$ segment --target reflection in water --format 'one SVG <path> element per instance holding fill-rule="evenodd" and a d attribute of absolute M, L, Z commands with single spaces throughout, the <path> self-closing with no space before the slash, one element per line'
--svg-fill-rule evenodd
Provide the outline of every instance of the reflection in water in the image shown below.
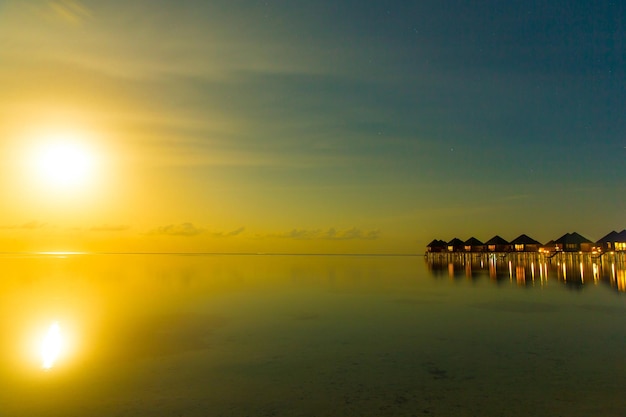
<path fill-rule="evenodd" d="M 487 254 L 465 253 L 426 254 L 426 265 L 432 275 L 443 276 L 445 270 L 450 278 L 460 278 L 465 277 L 473 279 L 485 276 L 496 282 L 508 281 L 516 283 L 521 286 L 534 285 L 546 285 L 549 277 L 574 288 L 582 288 L 585 284 L 605 282 L 620 292 L 626 292 L 626 253 L 608 253 L 601 256 L 595 256 L 590 254 L 570 253 L 559 253 L 553 256 L 548 256 L 544 254 L 494 253 Z"/>
<path fill-rule="evenodd" d="M 623 268 L 623 263 L 621 268 L 616 268 L 615 263 L 611 263 L 611 282 L 615 284 L 619 291 L 626 291 L 626 268 Z"/>
<path fill-rule="evenodd" d="M 622 262 L 607 257 L 590 270 L 583 259 L 584 291 L 576 294 L 560 290 L 564 263 L 568 285 L 580 271 L 581 259 L 530 259 L 525 263 L 513 256 L 468 258 L 468 262 L 431 262 L 430 267 L 446 279 L 433 279 L 421 257 L 353 256 L 282 256 L 74 255 L 63 258 L 48 255 L 44 257 L 1 257 L 0 304 L 0 416 L 50 417 L 69 416 L 109 417 L 114 416 L 354 416 L 365 417 L 421 415 L 440 416 L 622 416 L 626 405 L 622 381 L 626 366 L 622 347 L 626 344 L 626 298 L 615 296 L 609 285 L 588 285 L 595 280 L 604 282 L 607 272 L 615 287 L 626 288 Z M 546 291 L 519 291 L 517 286 L 535 282 L 536 287 L 551 282 Z"/>
<path fill-rule="evenodd" d="M 53 367 L 59 356 L 62 350 L 63 341 L 61 334 L 60 327 L 58 322 L 53 322 L 49 328 L 47 333 L 43 339 L 41 347 L 42 367 L 47 370 Z"/>

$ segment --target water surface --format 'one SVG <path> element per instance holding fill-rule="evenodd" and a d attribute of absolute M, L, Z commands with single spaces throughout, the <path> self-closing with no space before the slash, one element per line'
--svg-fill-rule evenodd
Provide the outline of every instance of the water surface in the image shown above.
<path fill-rule="evenodd" d="M 573 286 L 551 268 L 544 280 L 538 273 L 536 281 L 516 267 L 492 278 L 479 270 L 469 274 L 466 266 L 427 264 L 423 257 L 176 255 L 3 255 L 0 286 L 0 379 L 0 409 L 5 416 L 429 416 L 622 416 L 626 403 L 622 392 L 626 371 L 626 298 L 608 278 L 589 279 Z M 43 370 L 39 351 L 42 339 L 52 322 L 58 322 L 65 342 L 64 351 L 52 368 Z"/>

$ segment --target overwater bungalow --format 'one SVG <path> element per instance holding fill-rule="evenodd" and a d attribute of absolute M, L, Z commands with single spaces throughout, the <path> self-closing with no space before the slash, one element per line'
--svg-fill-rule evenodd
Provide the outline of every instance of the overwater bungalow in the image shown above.
<path fill-rule="evenodd" d="M 480 252 L 484 251 L 484 245 L 481 241 L 474 237 L 470 237 L 469 239 L 464 242 L 464 248 L 466 252 Z"/>
<path fill-rule="evenodd" d="M 556 244 L 554 240 L 550 240 L 550 241 L 540 247 L 539 250 L 541 252 L 555 252 L 556 250 Z"/>
<path fill-rule="evenodd" d="M 442 240 L 434 239 L 434 240 L 430 242 L 427 246 L 427 252 L 432 253 L 438 253 L 445 252 L 447 249 L 447 242 Z"/>
<path fill-rule="evenodd" d="M 593 249 L 594 243 L 588 239 L 575 232 L 567 233 L 555 241 L 555 251 L 572 252 L 591 252 Z"/>
<path fill-rule="evenodd" d="M 513 249 L 517 252 L 538 252 L 542 245 L 541 243 L 531 238 L 524 233 L 516 238 L 512 241 L 510 243 Z"/>
<path fill-rule="evenodd" d="M 581 252 L 585 253 L 612 252 L 626 252 L 626 228 L 620 232 L 612 231 L 595 243 L 575 232 L 565 234 L 556 240 L 551 240 L 543 245 L 538 241 L 525 234 L 519 236 L 510 242 L 498 235 L 493 237 L 484 243 L 473 236 L 464 241 L 456 237 L 448 242 L 436 238 L 427 245 L 427 253 L 456 253 L 492 253 L 496 252 L 507 253 L 531 253 L 535 252 L 553 254 L 557 252 Z"/>
<path fill-rule="evenodd" d="M 608 234 L 596 242 L 596 246 L 603 251 L 626 251 L 626 229 L 619 232 L 613 231 Z"/>
<path fill-rule="evenodd" d="M 507 252 L 511 251 L 511 244 L 507 241 L 498 235 L 485 242 L 486 247 L 489 252 Z"/>
<path fill-rule="evenodd" d="M 459 252 L 463 250 L 464 248 L 464 242 L 462 241 L 458 238 L 453 239 L 447 243 L 447 248 L 449 252 Z"/>

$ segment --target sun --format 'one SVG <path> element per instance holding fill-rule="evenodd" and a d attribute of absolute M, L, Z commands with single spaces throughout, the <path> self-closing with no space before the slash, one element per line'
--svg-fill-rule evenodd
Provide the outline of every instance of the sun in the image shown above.
<path fill-rule="evenodd" d="M 60 188 L 72 188 L 87 184 L 94 174 L 95 161 L 95 157 L 93 153 L 87 145 L 76 139 L 68 136 L 59 136 L 53 137 L 39 144 L 33 152 L 32 164 L 36 175 L 41 182 L 49 186 Z"/>

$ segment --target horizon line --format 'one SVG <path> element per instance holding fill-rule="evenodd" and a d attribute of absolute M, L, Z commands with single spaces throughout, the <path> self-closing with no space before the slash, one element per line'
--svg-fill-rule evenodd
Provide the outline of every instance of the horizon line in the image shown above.
<path fill-rule="evenodd" d="M 99 255 L 177 255 L 200 256 L 204 255 L 221 256 L 315 256 L 360 256 L 364 257 L 371 256 L 383 257 L 387 256 L 392 257 L 401 257 L 424 256 L 424 254 L 416 253 L 323 253 L 305 252 L 307 253 L 289 252 L 178 252 L 174 251 L 162 252 L 140 252 L 136 251 L 128 252 L 96 251 L 19 251 L 15 252 L 11 251 L 0 251 L 0 255 L 32 255 L 55 256 Z"/>

